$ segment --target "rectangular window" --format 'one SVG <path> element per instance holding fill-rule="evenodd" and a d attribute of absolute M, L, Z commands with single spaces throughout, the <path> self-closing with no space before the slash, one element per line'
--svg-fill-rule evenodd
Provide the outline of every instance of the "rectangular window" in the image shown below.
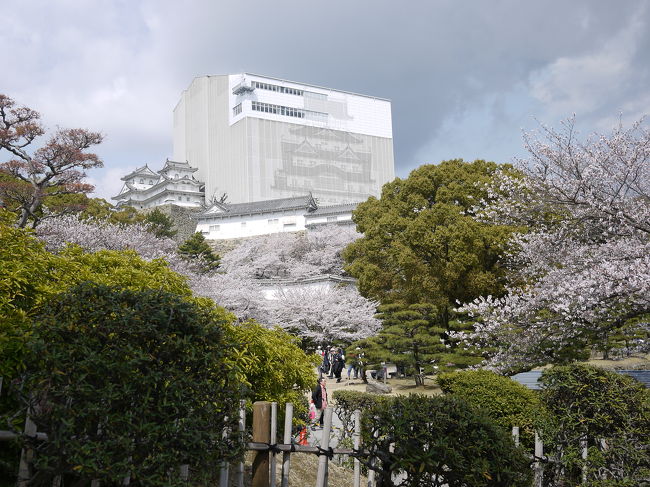
<path fill-rule="evenodd" d="M 268 219 L 268 224 L 273 225 L 275 225 L 279 223 L 279 219 L 275 218 L 276 219 Z"/>
<path fill-rule="evenodd" d="M 296 223 L 286 223 L 283 225 L 283 229 L 285 230 L 289 230 L 296 229 Z"/>
<path fill-rule="evenodd" d="M 241 222 L 241 226 L 242 228 L 246 227 L 246 222 Z"/>
<path fill-rule="evenodd" d="M 326 221 L 329 222 L 336 222 L 337 220 L 337 216 L 330 216 L 326 218 Z"/>
<path fill-rule="evenodd" d="M 210 225 L 209 227 L 209 231 L 212 232 L 216 232 L 220 231 L 220 225 Z"/>
<path fill-rule="evenodd" d="M 242 105 L 241 103 L 239 104 L 233 108 L 233 115 L 235 116 L 241 113 L 242 113 Z"/>

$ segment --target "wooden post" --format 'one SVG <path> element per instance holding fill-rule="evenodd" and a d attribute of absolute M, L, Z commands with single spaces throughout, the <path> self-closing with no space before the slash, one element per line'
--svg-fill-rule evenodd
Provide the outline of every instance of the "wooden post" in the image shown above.
<path fill-rule="evenodd" d="M 326 450 L 329 449 L 330 438 L 332 422 L 332 408 L 326 406 L 324 413 L 324 426 L 322 434 L 321 448 Z M 316 482 L 316 487 L 327 487 L 328 465 L 329 458 L 325 455 L 320 455 L 318 461 L 318 466 Z"/>
<path fill-rule="evenodd" d="M 227 461 L 223 460 L 220 465 L 219 487 L 228 487 L 229 479 L 229 469 L 230 465 Z M 224 427 L 222 433 L 222 438 L 227 439 L 230 434 L 230 430 L 228 427 Z"/>
<path fill-rule="evenodd" d="M 292 443 L 292 430 L 293 408 L 293 403 L 286 403 L 285 408 L 285 418 L 283 435 L 283 443 L 289 445 Z M 283 452 L 282 476 L 281 487 L 288 487 L 290 466 L 290 452 Z"/>
<path fill-rule="evenodd" d="M 582 436 L 580 440 L 581 453 L 582 457 L 582 461 L 583 461 L 581 469 L 582 478 L 581 479 L 583 484 L 587 482 L 587 469 L 588 447 L 588 441 L 586 436 Z"/>
<path fill-rule="evenodd" d="M 271 421 L 270 444 L 277 444 L 277 402 L 271 402 Z M 277 461 L 277 457 L 275 451 L 272 451 L 270 457 L 270 487 L 276 487 L 276 479 Z"/>
<path fill-rule="evenodd" d="M 354 418 L 354 422 L 353 445 L 355 450 L 358 451 L 360 447 L 361 427 L 361 410 L 355 410 L 353 414 Z M 360 487 L 360 463 L 359 459 L 355 457 L 354 460 L 354 487 Z"/>
<path fill-rule="evenodd" d="M 241 436 L 242 442 L 244 439 L 246 423 L 246 419 L 245 400 L 240 400 L 240 406 L 238 431 Z M 244 477 L 245 467 L 243 461 L 238 464 L 237 471 L 237 487 L 244 487 Z"/>
<path fill-rule="evenodd" d="M 543 445 L 542 441 L 537 432 L 535 432 L 535 448 L 534 479 L 534 487 L 542 487 L 543 483 L 543 465 L 541 459 L 544 453 Z"/>
<path fill-rule="evenodd" d="M 518 426 L 513 426 L 512 429 L 512 436 L 515 446 L 517 446 L 518 447 L 520 443 L 520 431 Z"/>
<path fill-rule="evenodd" d="M 181 481 L 187 482 L 189 479 L 189 464 L 182 464 L 184 465 L 180 465 L 179 473 Z"/>
<path fill-rule="evenodd" d="M 258 401 L 253 404 L 253 434 L 252 441 L 260 443 L 270 443 L 270 418 L 271 406 L 270 402 L 264 401 Z M 269 487 L 269 455 L 268 451 L 257 451 L 255 455 L 252 466 L 252 487 Z"/>
<path fill-rule="evenodd" d="M 28 487 L 31 479 L 31 466 L 33 455 L 33 450 L 29 448 L 24 447 L 21 452 L 18 475 L 18 487 Z M 37 425 L 31 420 L 30 413 L 30 407 L 28 407 L 25 421 L 24 434 L 28 436 L 35 436 L 37 432 Z"/>

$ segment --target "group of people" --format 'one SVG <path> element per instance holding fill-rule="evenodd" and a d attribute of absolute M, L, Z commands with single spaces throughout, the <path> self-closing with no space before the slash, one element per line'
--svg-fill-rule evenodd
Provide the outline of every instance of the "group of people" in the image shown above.
<path fill-rule="evenodd" d="M 341 382 L 341 376 L 342 372 L 345 367 L 345 356 L 342 348 L 331 347 L 331 349 L 323 351 L 320 347 L 316 350 L 322 357 L 322 363 L 319 369 L 319 377 L 322 377 L 324 373 L 329 378 L 336 378 L 337 382 Z"/>
<path fill-rule="evenodd" d="M 319 369 L 319 377 L 322 377 L 324 373 L 329 378 L 336 378 L 337 382 L 341 382 L 341 378 L 342 372 L 345 368 L 346 362 L 345 356 L 342 348 L 332 347 L 323 349 L 319 346 L 316 351 L 322 358 L 322 363 Z M 351 359 L 347 368 L 347 379 L 363 377 L 363 354 L 360 347 L 356 347 L 350 354 Z"/>

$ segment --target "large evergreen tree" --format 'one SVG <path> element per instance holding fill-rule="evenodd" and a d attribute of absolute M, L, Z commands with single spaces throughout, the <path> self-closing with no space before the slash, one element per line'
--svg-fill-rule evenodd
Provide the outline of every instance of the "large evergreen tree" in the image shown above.
<path fill-rule="evenodd" d="M 439 354 L 443 352 L 443 347 L 450 344 L 449 333 L 462 326 L 454 318 L 453 310 L 457 302 L 465 302 L 483 294 L 499 295 L 503 290 L 503 270 L 498 260 L 513 230 L 510 226 L 488 224 L 475 220 L 472 216 L 474 206 L 489 196 L 485 188 L 497 172 L 509 168 L 481 160 L 468 163 L 459 159 L 442 162 L 438 165 L 425 165 L 411 172 L 408 178 L 396 180 L 385 185 L 380 199 L 371 198 L 355 210 L 353 218 L 363 237 L 349 245 L 343 255 L 347 262 L 346 270 L 358 280 L 360 292 L 365 296 L 392 306 L 394 315 L 386 320 L 380 340 L 386 352 L 403 353 L 402 347 L 396 344 L 395 325 L 402 329 L 406 341 L 410 333 L 428 334 Z M 411 315 L 427 307 L 435 308 L 436 313 L 426 318 L 427 325 L 419 324 L 422 319 Z M 398 317 L 401 324 L 393 323 Z"/>

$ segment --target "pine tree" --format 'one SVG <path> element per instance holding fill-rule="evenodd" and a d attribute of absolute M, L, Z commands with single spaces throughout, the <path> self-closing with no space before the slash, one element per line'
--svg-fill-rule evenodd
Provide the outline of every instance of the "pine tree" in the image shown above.
<path fill-rule="evenodd" d="M 212 249 L 200 232 L 196 232 L 179 246 L 179 254 L 186 259 L 200 260 L 200 267 L 203 272 L 207 272 L 218 268 L 220 264 L 220 257 Z"/>
<path fill-rule="evenodd" d="M 406 304 L 388 304 L 379 307 L 378 317 L 383 323 L 383 328 L 374 344 L 375 353 L 379 352 L 385 359 L 395 363 L 399 367 L 403 367 L 406 372 L 412 372 L 417 386 L 424 384 L 419 370 L 435 359 L 437 354 L 444 350 L 444 345 L 441 341 L 441 335 L 447 330 L 439 325 L 437 309 L 433 305 L 426 303 Z"/>

